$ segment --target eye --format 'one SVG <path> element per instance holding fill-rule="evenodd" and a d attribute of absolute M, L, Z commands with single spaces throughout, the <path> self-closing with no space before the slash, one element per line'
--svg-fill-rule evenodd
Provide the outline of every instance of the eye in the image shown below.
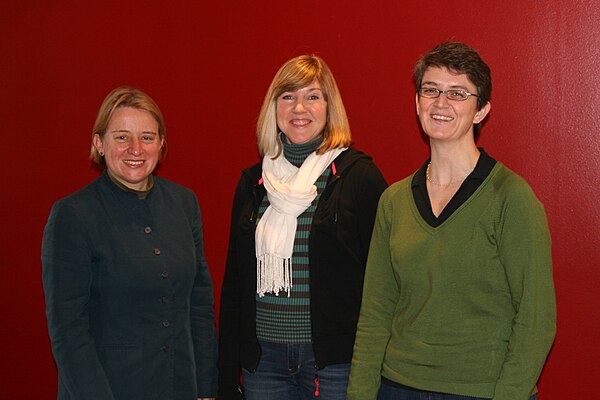
<path fill-rule="evenodd" d="M 315 94 L 312 94 L 307 97 L 307 99 L 312 101 L 316 101 L 320 99 L 320 96 Z"/>
<path fill-rule="evenodd" d="M 462 90 L 448 90 L 447 94 L 449 98 L 457 100 L 463 100 L 467 98 L 468 96 L 467 92 Z"/>
<path fill-rule="evenodd" d="M 149 143 L 155 141 L 156 138 L 155 135 L 143 135 L 142 138 L 143 141 Z"/>
<path fill-rule="evenodd" d="M 288 101 L 289 101 L 293 100 L 293 96 L 289 94 L 285 94 L 281 96 L 281 100 Z"/>
<path fill-rule="evenodd" d="M 119 135 L 115 135 L 114 138 L 117 142 L 118 141 L 122 142 L 127 140 L 129 136 L 121 134 Z"/>
<path fill-rule="evenodd" d="M 438 89 L 432 88 L 421 88 L 421 90 L 420 91 L 422 96 L 427 97 L 436 97 L 438 96 L 440 92 Z"/>

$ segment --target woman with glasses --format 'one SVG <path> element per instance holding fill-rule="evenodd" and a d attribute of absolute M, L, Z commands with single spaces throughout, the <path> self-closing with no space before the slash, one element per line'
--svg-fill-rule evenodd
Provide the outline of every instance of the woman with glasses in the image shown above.
<path fill-rule="evenodd" d="M 365 265 L 379 197 L 387 185 L 371 157 L 353 148 L 349 126 L 340 93 L 330 69 L 319 56 L 305 55 L 288 60 L 277 72 L 266 94 L 257 124 L 258 149 L 263 161 L 243 171 L 234 197 L 227 264 L 221 293 L 219 363 L 219 400 L 241 399 L 240 370 L 243 375 L 243 388 L 246 400 L 306 400 L 310 399 L 341 400 L 345 398 L 361 298 Z"/>
<path fill-rule="evenodd" d="M 543 207 L 525 181 L 475 144 L 479 126 L 490 110 L 491 76 L 489 68 L 476 52 L 463 43 L 447 42 L 433 48 L 416 63 L 414 74 L 417 87 L 416 110 L 423 130 L 429 139 L 431 156 L 415 173 L 391 186 L 381 197 L 368 259 L 363 300 L 354 350 L 348 396 L 349 400 L 477 399 L 524 400 L 536 398 L 536 383 L 555 335 L 555 301 L 551 267 L 551 249 L 549 232 Z"/>

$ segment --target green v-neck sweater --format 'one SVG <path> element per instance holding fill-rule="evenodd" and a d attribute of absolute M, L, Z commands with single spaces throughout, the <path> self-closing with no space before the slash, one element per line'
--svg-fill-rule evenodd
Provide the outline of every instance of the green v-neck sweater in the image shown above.
<path fill-rule="evenodd" d="M 411 187 L 411 176 L 389 187 L 381 196 L 367 264 L 363 299 L 353 357 L 347 400 L 376 399 L 382 376 L 394 382 L 423 390 L 502 400 L 527 400 L 532 393 L 555 334 L 555 298 L 551 267 L 551 243 L 544 209 L 524 180 L 498 162 L 487 178 L 472 196 L 438 227 L 432 227 L 423 220 L 414 202 Z"/>

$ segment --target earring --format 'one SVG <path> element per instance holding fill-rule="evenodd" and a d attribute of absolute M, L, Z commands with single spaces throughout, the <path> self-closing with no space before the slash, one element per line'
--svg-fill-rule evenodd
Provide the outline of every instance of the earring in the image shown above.
<path fill-rule="evenodd" d="M 99 155 L 102 157 L 104 157 L 104 152 L 103 151 L 99 151 Z"/>

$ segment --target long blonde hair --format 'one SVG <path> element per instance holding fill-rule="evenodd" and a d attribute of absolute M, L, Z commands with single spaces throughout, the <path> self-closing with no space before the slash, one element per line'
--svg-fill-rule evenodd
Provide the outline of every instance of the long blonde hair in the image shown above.
<path fill-rule="evenodd" d="M 276 74 L 266 94 L 259 116 L 256 129 L 258 149 L 261 157 L 268 155 L 276 159 L 282 152 L 282 144 L 278 134 L 278 130 L 276 118 L 276 103 L 279 96 L 285 92 L 298 90 L 316 81 L 320 84 L 327 106 L 327 120 L 323 132 L 324 140 L 316 154 L 322 154 L 328 150 L 334 148 L 349 147 L 352 143 L 350 127 L 340 93 L 335 80 L 327 64 L 319 57 L 315 55 L 302 55 L 287 61 Z"/>

